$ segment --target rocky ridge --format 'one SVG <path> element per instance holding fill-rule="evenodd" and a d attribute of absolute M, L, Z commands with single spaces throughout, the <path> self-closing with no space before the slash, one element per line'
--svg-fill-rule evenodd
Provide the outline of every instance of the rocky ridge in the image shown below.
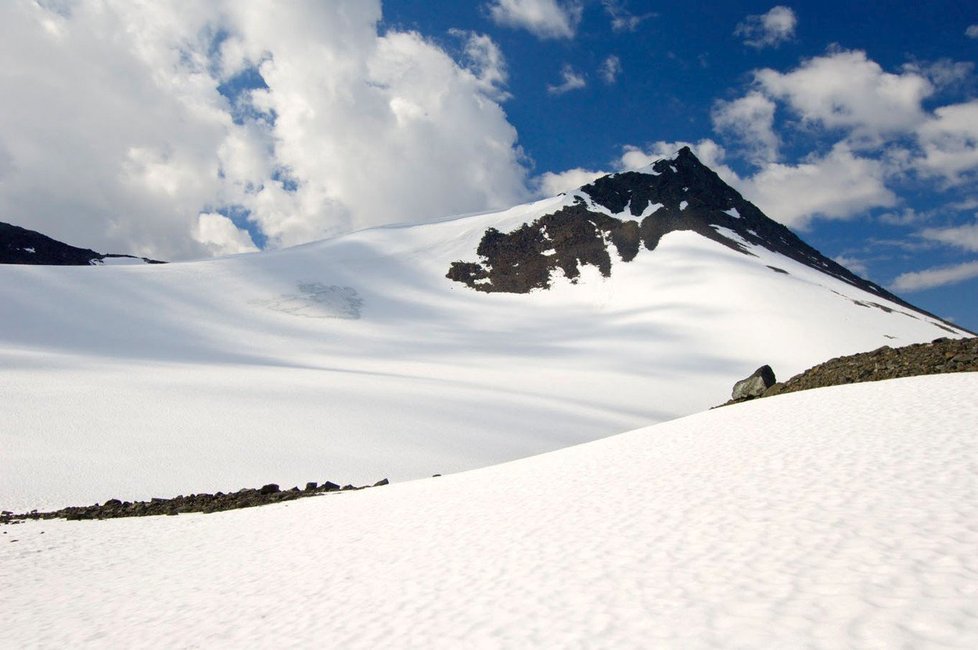
<path fill-rule="evenodd" d="M 928 343 L 915 344 L 897 348 L 886 346 L 868 352 L 834 358 L 811 368 L 783 382 L 775 383 L 761 393 L 759 397 L 768 397 L 780 394 L 831 386 L 924 375 L 963 372 L 978 372 L 978 337 L 957 339 L 940 338 Z M 729 400 L 725 405 L 748 401 L 752 396 Z"/>
<path fill-rule="evenodd" d="M 582 266 L 594 265 L 604 277 L 610 277 L 615 262 L 630 262 L 644 249 L 654 251 L 662 237 L 673 231 L 691 231 L 746 255 L 753 255 L 751 248 L 757 246 L 774 251 L 882 298 L 925 314 L 875 283 L 864 280 L 802 241 L 786 227 L 771 219 L 699 161 L 688 147 L 681 148 L 673 158 L 659 160 L 641 171 L 629 171 L 604 176 L 572 193 L 571 203 L 507 233 L 489 227 L 475 251 L 480 261 L 454 261 L 445 276 L 481 292 L 527 293 L 532 290 L 548 289 L 558 272 L 576 283 Z M 788 273 L 783 269 L 771 266 L 772 273 Z M 867 308 L 880 305 L 865 302 Z"/>
<path fill-rule="evenodd" d="M 7 223 L 0 222 L 0 264 L 56 265 L 61 266 L 77 266 L 98 265 L 113 259 L 129 259 L 151 264 L 159 264 L 164 262 L 151 259 L 119 254 L 103 254 L 92 250 L 75 247 L 58 241 L 40 233 Z"/>
<path fill-rule="evenodd" d="M 334 492 L 359 490 L 387 485 L 388 479 L 383 479 L 370 486 L 339 485 L 328 481 L 322 484 L 309 481 L 301 491 L 297 486 L 287 490 L 281 490 L 277 484 L 268 484 L 256 489 L 244 489 L 228 493 L 218 492 L 214 494 L 205 493 L 178 496 L 173 498 L 154 498 L 148 501 L 137 501 L 133 502 L 110 499 L 103 503 L 88 506 L 68 507 L 49 512 L 34 511 L 20 515 L 9 511 L 0 512 L 0 524 L 17 523 L 24 520 L 53 519 L 84 520 L 163 515 L 175 515 L 198 512 L 207 513 L 265 505 L 282 502 Z"/>

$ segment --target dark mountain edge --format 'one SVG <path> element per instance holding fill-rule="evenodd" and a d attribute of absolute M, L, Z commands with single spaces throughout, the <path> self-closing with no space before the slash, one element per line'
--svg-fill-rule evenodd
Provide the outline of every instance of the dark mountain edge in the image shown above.
<path fill-rule="evenodd" d="M 16 514 L 10 511 L 0 512 L 0 524 L 15 524 L 25 520 L 45 520 L 52 519 L 85 520 L 184 514 L 189 513 L 209 513 L 279 503 L 328 493 L 359 490 L 386 485 L 390 482 L 386 478 L 368 486 L 339 485 L 328 481 L 321 485 L 315 482 L 306 483 L 305 488 L 300 490 L 297 486 L 289 490 L 281 490 L 277 484 L 267 484 L 260 488 L 247 488 L 228 493 L 218 492 L 214 494 L 204 493 L 168 498 L 154 498 L 149 501 L 121 501 L 117 499 L 109 499 L 105 503 L 86 506 L 68 507 L 48 512 L 31 511 L 25 514 Z"/>
<path fill-rule="evenodd" d="M 580 188 L 573 204 L 547 214 L 506 234 L 489 227 L 476 250 L 481 261 L 457 261 L 451 264 L 446 277 L 482 292 L 526 293 L 535 289 L 548 289 L 558 269 L 573 282 L 578 281 L 581 265 L 594 265 L 605 278 L 612 274 L 611 245 L 624 263 L 632 261 L 643 248 L 653 252 L 664 235 L 676 231 L 691 231 L 746 255 L 753 255 L 746 244 L 764 247 L 858 288 L 936 320 L 943 320 L 909 303 L 876 284 L 861 278 L 803 241 L 787 228 L 771 219 L 699 161 L 688 147 L 681 148 L 673 159 L 663 159 L 651 164 L 651 171 L 610 174 Z M 771 266 L 772 272 L 787 273 L 784 269 Z M 862 306 L 880 306 L 868 302 Z"/>
<path fill-rule="evenodd" d="M 92 250 L 75 247 L 56 240 L 40 233 L 0 221 L 0 264 L 82 266 L 103 264 L 106 260 L 123 258 L 137 260 L 150 264 L 162 264 L 162 261 L 122 254 L 103 254 Z"/>
<path fill-rule="evenodd" d="M 940 338 L 928 343 L 914 344 L 897 348 L 885 346 L 869 352 L 838 357 L 812 367 L 783 382 L 767 381 L 768 387 L 758 395 L 729 400 L 723 406 L 759 398 L 824 387 L 925 375 L 966 372 L 978 372 L 978 337 L 958 339 Z M 761 377 L 764 366 L 757 371 L 756 376 Z"/>

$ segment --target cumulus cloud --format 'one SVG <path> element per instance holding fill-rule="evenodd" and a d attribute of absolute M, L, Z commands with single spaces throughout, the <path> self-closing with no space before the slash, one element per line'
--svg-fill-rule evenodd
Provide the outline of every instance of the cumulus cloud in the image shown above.
<path fill-rule="evenodd" d="M 869 272 L 865 261 L 850 255 L 839 255 L 831 259 L 856 274 L 863 277 L 867 277 Z"/>
<path fill-rule="evenodd" d="M 955 265 L 931 268 L 920 271 L 904 273 L 896 277 L 893 283 L 893 289 L 900 291 L 917 291 L 960 283 L 978 277 L 978 260 Z"/>
<path fill-rule="evenodd" d="M 951 184 L 960 184 L 974 177 L 969 173 L 978 169 L 978 99 L 966 103 L 950 105 L 938 108 L 934 112 L 934 117 L 921 126 L 917 134 L 919 143 L 923 153 L 922 165 L 925 173 L 942 177 Z"/>
<path fill-rule="evenodd" d="M 193 233 L 194 239 L 207 247 L 213 255 L 228 255 L 249 252 L 254 252 L 258 250 L 248 232 L 238 228 L 227 216 L 216 213 L 201 213 L 198 217 L 197 227 Z"/>
<path fill-rule="evenodd" d="M 609 55 L 604 61 L 600 68 L 600 74 L 605 83 L 610 84 L 615 84 L 622 71 L 621 61 L 619 57 L 615 55 Z"/>
<path fill-rule="evenodd" d="M 795 13 L 791 8 L 781 5 L 774 7 L 765 14 L 748 16 L 745 20 L 737 25 L 734 34 L 743 38 L 746 45 L 756 48 L 775 47 L 794 38 L 795 31 L 798 21 Z"/>
<path fill-rule="evenodd" d="M 766 165 L 753 176 L 742 181 L 742 192 L 768 215 L 786 225 L 798 228 L 806 228 L 814 218 L 841 219 L 852 218 L 873 207 L 892 207 L 897 201 L 895 194 L 885 185 L 883 164 L 876 160 L 857 156 L 844 144 L 839 143 L 825 156 L 811 158 L 797 165 L 774 163 Z"/>
<path fill-rule="evenodd" d="M 787 73 L 764 69 L 754 73 L 757 89 L 769 97 L 783 101 L 804 121 L 829 128 L 852 129 L 856 137 L 875 139 L 881 134 L 913 130 L 926 120 L 927 116 L 920 104 L 935 91 L 933 85 L 920 71 L 906 70 L 900 74 L 888 73 L 861 51 L 839 51 L 804 61 L 801 66 Z"/>
<path fill-rule="evenodd" d="M 628 9 L 626 0 L 602 0 L 602 4 L 611 21 L 612 29 L 617 32 L 633 32 L 646 20 L 657 15 L 653 12 L 638 15 L 633 13 Z"/>
<path fill-rule="evenodd" d="M 969 79 L 974 71 L 976 65 L 972 62 L 956 61 L 947 58 L 943 58 L 935 61 L 909 63 L 903 66 L 903 70 L 921 75 L 931 81 L 935 88 L 942 89 L 952 88 L 961 85 Z"/>
<path fill-rule="evenodd" d="M 79 1 L 60 13 L 38 3 L 0 3 L 0 79 L 6 97 L 17 97 L 0 112 L 0 213 L 6 219 L 84 247 L 174 260 L 202 256 L 249 245 L 241 233 L 213 216 L 228 206 L 250 216 L 250 226 L 273 246 L 289 245 L 382 223 L 419 220 L 513 204 L 527 197 L 525 160 L 499 101 L 505 96 L 506 66 L 500 51 L 488 37 L 465 32 L 461 62 L 415 32 L 379 31 L 380 0 L 299 1 L 273 7 L 268 2 L 143 3 Z M 231 94 L 226 90 L 244 76 L 260 81 Z"/>
<path fill-rule="evenodd" d="M 969 38 L 978 39 L 978 24 L 974 24 L 966 27 L 965 35 Z"/>
<path fill-rule="evenodd" d="M 774 130 L 775 102 L 756 91 L 736 100 L 717 102 L 712 112 L 712 119 L 714 127 L 718 132 L 730 134 L 742 142 L 748 150 L 748 156 L 755 165 L 774 161 L 779 157 L 780 141 Z"/>
<path fill-rule="evenodd" d="M 558 173 L 552 172 L 547 172 L 534 179 L 538 197 L 545 197 L 554 196 L 558 194 L 572 191 L 582 186 L 590 183 L 596 179 L 610 172 L 575 168 Z"/>
<path fill-rule="evenodd" d="M 562 3 L 555 0 L 492 0 L 487 6 L 490 18 L 499 25 L 508 27 L 525 29 L 542 39 L 573 39 L 582 16 L 583 6 L 579 0 L 566 0 Z"/>
<path fill-rule="evenodd" d="M 574 90 L 583 89 L 587 84 L 585 77 L 581 74 L 575 71 L 571 65 L 565 64 L 561 71 L 561 82 L 557 84 L 548 84 L 547 89 L 548 93 L 555 95 L 560 95 Z"/>
<path fill-rule="evenodd" d="M 452 29 L 448 33 L 464 41 L 464 45 L 462 65 L 474 76 L 483 92 L 497 101 L 505 101 L 511 97 L 510 93 L 505 89 L 509 79 L 507 62 L 499 46 L 489 36 L 471 31 Z"/>
<path fill-rule="evenodd" d="M 740 99 L 716 102 L 712 115 L 716 133 L 729 136 L 745 145 L 748 159 L 757 165 L 778 161 L 780 140 L 776 129 L 775 115 L 779 108 L 789 115 L 799 117 L 801 126 L 824 136 L 837 134 L 838 142 L 851 150 L 878 157 L 889 179 L 909 177 L 938 178 L 951 186 L 973 181 L 978 170 L 978 100 L 941 106 L 929 111 L 923 104 L 938 92 L 968 83 L 974 74 L 975 64 L 947 59 L 906 64 L 896 73 L 888 72 L 861 51 L 836 50 L 804 61 L 794 69 L 784 72 L 768 68 L 755 71 L 752 88 Z"/>
<path fill-rule="evenodd" d="M 922 231 L 920 235 L 928 240 L 939 242 L 971 252 L 978 252 L 978 221 L 973 223 L 943 228 L 929 228 Z"/>

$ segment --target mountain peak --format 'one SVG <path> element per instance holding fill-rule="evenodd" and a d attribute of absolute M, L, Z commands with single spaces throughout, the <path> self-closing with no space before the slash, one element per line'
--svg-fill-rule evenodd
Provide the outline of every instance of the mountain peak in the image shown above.
<path fill-rule="evenodd" d="M 506 234 L 489 227 L 477 248 L 478 262 L 460 261 L 452 263 L 446 277 L 482 292 L 524 293 L 537 289 L 548 289 L 559 273 L 576 283 L 582 266 L 594 265 L 604 277 L 611 277 L 614 264 L 631 262 L 642 250 L 654 251 L 664 236 L 675 231 L 689 231 L 753 258 L 764 248 L 884 299 L 920 311 L 879 286 L 861 278 L 804 242 L 785 226 L 771 219 L 699 160 L 687 145 L 670 158 L 659 159 L 643 170 L 619 172 L 601 177 L 568 195 L 564 205 Z M 772 272 L 787 273 L 784 269 L 770 265 Z"/>

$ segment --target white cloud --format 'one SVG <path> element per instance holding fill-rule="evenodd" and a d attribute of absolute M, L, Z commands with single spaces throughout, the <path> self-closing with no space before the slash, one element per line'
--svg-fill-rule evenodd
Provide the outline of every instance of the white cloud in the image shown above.
<path fill-rule="evenodd" d="M 247 232 L 236 227 L 232 220 L 223 215 L 215 213 L 201 213 L 198 217 L 198 223 L 193 235 L 196 240 L 206 246 L 213 255 L 227 255 L 257 251 L 258 249 Z"/>
<path fill-rule="evenodd" d="M 715 130 L 721 133 L 729 133 L 744 143 L 748 150 L 749 157 L 756 165 L 777 160 L 779 153 L 780 140 L 774 131 L 774 119 L 776 104 L 761 93 L 754 91 L 739 99 L 728 102 L 721 101 L 716 104 L 712 112 L 712 119 Z"/>
<path fill-rule="evenodd" d="M 869 60 L 863 51 L 841 51 L 810 59 L 791 72 L 781 73 L 769 68 L 755 72 L 756 87 L 769 97 L 782 100 L 805 121 L 831 128 L 851 129 L 855 138 L 877 139 L 880 134 L 911 131 L 924 122 L 927 117 L 921 106 L 922 101 L 933 93 L 934 87 L 928 79 L 918 72 L 908 70 L 899 75 L 886 72 L 874 61 Z"/>
<path fill-rule="evenodd" d="M 621 61 L 619 57 L 615 55 L 609 55 L 602 64 L 600 70 L 600 74 L 605 83 L 610 84 L 614 84 L 617 80 L 622 71 Z"/>
<path fill-rule="evenodd" d="M 978 169 L 978 99 L 967 103 L 951 105 L 938 108 L 934 111 L 934 117 L 921 126 L 918 132 L 918 141 L 924 155 L 920 163 L 928 174 L 941 176 L 950 183 L 957 184 L 969 180 L 967 173 Z"/>
<path fill-rule="evenodd" d="M 579 0 L 568 0 L 561 2 L 554 0 L 492 0 L 487 6 L 490 18 L 499 25 L 509 27 L 526 29 L 541 39 L 570 39 L 574 37 L 582 15 L 583 7 Z"/>
<path fill-rule="evenodd" d="M 555 95 L 560 95 L 574 90 L 583 89 L 587 84 L 585 77 L 581 74 L 575 71 L 569 64 L 565 64 L 561 71 L 561 77 L 562 81 L 558 84 L 548 84 L 547 89 L 548 93 Z"/>
<path fill-rule="evenodd" d="M 928 213 L 921 213 L 911 208 L 907 208 L 899 212 L 890 212 L 879 215 L 879 221 L 888 225 L 901 226 L 906 226 L 918 224 L 929 219 L 931 215 Z"/>
<path fill-rule="evenodd" d="M 506 67 L 499 50 L 486 36 L 466 34 L 462 65 L 417 33 L 376 30 L 381 17 L 379 0 L 304 1 L 271 7 L 268 2 L 149 3 L 79 1 L 61 14 L 34 3 L 0 3 L 0 80 L 6 97 L 16 97 L 0 111 L 0 210 L 5 219 L 84 247 L 170 259 L 208 255 L 235 241 L 228 230 L 216 249 L 202 233 L 213 233 L 214 219 L 199 219 L 229 205 L 245 209 L 273 246 L 289 245 L 352 229 L 397 221 L 411 221 L 510 205 L 527 197 L 525 167 L 515 131 L 497 102 L 505 95 Z M 220 84 L 257 65 L 267 87 L 243 91 L 233 106 L 217 91 Z"/>
<path fill-rule="evenodd" d="M 966 28 L 965 35 L 969 38 L 978 39 L 978 24 L 973 24 Z"/>
<path fill-rule="evenodd" d="M 903 66 L 903 70 L 909 72 L 924 76 L 937 88 L 942 89 L 951 88 L 958 86 L 967 81 L 974 71 L 976 65 L 972 62 L 956 61 L 947 58 L 943 58 L 935 61 L 910 63 Z"/>
<path fill-rule="evenodd" d="M 743 180 L 741 191 L 770 217 L 790 227 L 806 228 L 813 218 L 845 219 L 854 217 L 873 207 L 891 207 L 897 203 L 896 196 L 885 185 L 883 167 L 879 161 L 855 156 L 846 145 L 839 143 L 824 157 L 812 158 L 797 165 L 774 163 L 768 164 L 752 177 Z"/>
<path fill-rule="evenodd" d="M 500 48 L 489 36 L 470 31 L 451 29 L 450 34 L 464 40 L 464 59 L 462 63 L 468 71 L 472 73 L 484 93 L 497 101 L 505 101 L 511 97 L 510 93 L 505 89 L 508 82 L 508 66 Z"/>
<path fill-rule="evenodd" d="M 978 221 L 973 223 L 957 226 L 942 228 L 929 228 L 924 230 L 919 234 L 926 239 L 939 242 L 971 252 L 978 252 Z"/>
<path fill-rule="evenodd" d="M 746 45 L 756 48 L 775 47 L 794 38 L 795 31 L 798 21 L 795 13 L 791 8 L 781 5 L 774 7 L 765 14 L 748 16 L 744 21 L 737 25 L 734 34 L 743 38 Z"/>
<path fill-rule="evenodd" d="M 899 291 L 917 291 L 959 283 L 978 277 L 978 261 L 972 261 L 950 266 L 930 268 L 922 271 L 903 273 L 894 279 L 893 288 Z"/>
<path fill-rule="evenodd" d="M 617 32 L 621 32 L 626 31 L 633 32 L 646 20 L 657 15 L 653 12 L 638 15 L 634 14 L 627 8 L 627 2 L 624 0 L 602 0 L 602 4 L 611 20 L 612 29 Z"/>
<path fill-rule="evenodd" d="M 831 259 L 856 274 L 862 277 L 868 277 L 868 268 L 865 262 L 858 258 L 847 255 L 839 255 Z"/>
<path fill-rule="evenodd" d="M 537 195 L 541 197 L 549 197 L 562 193 L 572 191 L 582 186 L 590 183 L 596 179 L 607 174 L 609 172 L 588 170 L 581 168 L 575 168 L 558 173 L 547 172 L 536 178 L 535 183 L 537 190 Z"/>

